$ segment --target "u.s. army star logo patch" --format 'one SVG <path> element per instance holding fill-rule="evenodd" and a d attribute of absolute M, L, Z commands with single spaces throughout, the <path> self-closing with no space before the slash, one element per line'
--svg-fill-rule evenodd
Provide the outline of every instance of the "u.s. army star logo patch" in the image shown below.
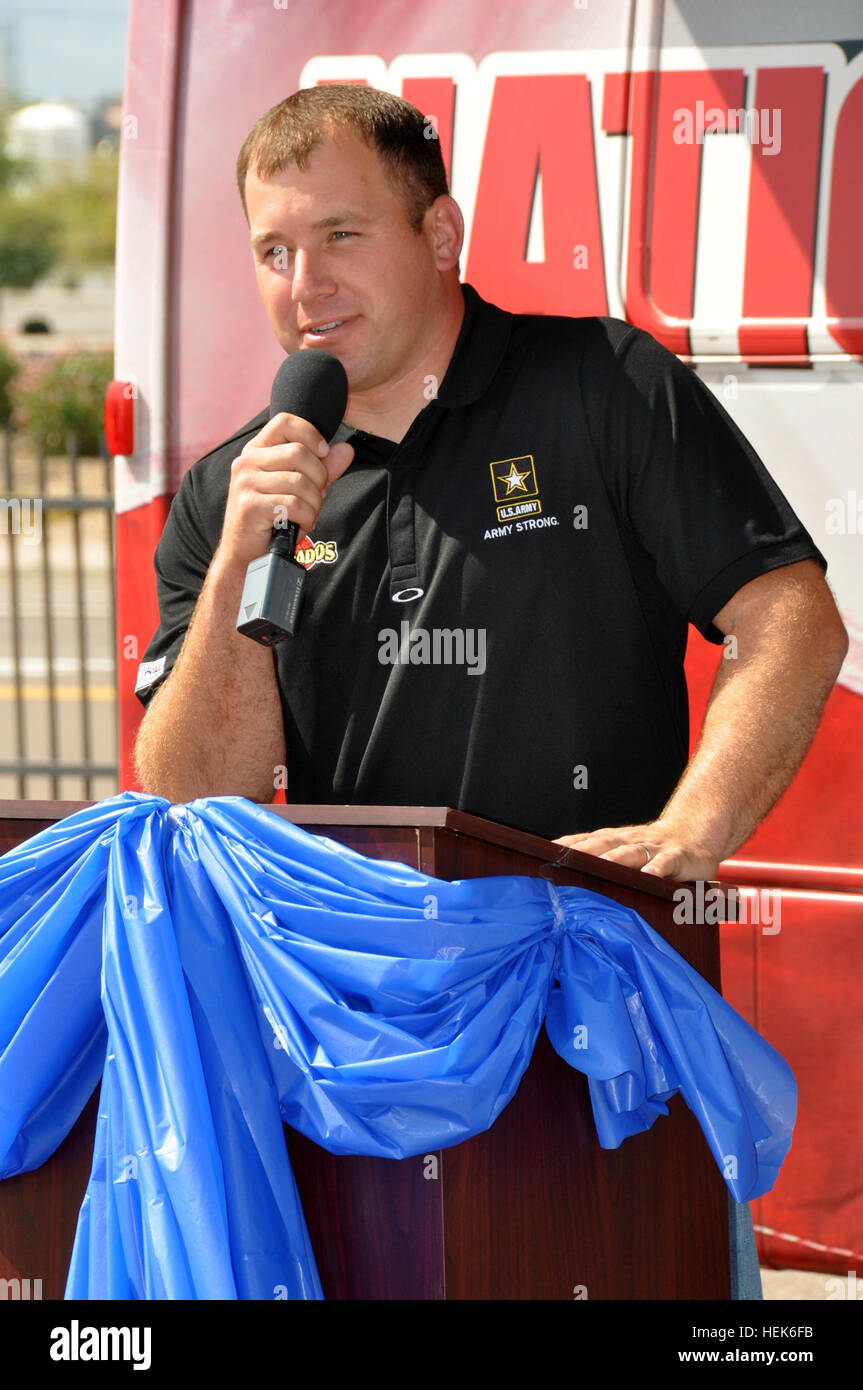
<path fill-rule="evenodd" d="M 541 514 L 542 509 L 539 498 L 533 456 L 528 455 L 492 462 L 490 464 L 498 521 L 503 521 Z"/>

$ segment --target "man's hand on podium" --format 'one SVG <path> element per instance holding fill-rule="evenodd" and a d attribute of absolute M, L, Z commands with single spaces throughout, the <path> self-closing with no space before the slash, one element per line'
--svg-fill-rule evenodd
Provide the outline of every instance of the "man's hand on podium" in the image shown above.
<path fill-rule="evenodd" d="M 679 830 L 670 823 L 660 819 L 655 821 L 638 825 L 602 829 L 559 837 L 554 842 L 660 877 L 681 881 L 712 880 L 717 877 L 720 861 L 713 851 L 701 845 L 686 842 Z"/>

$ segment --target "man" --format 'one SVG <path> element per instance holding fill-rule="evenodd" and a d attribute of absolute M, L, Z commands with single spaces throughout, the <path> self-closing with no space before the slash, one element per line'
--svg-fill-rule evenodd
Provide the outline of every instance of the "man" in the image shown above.
<path fill-rule="evenodd" d="M 826 563 L 745 440 L 695 375 L 646 335 L 618 321 L 507 315 L 458 282 L 464 220 L 448 189 L 438 146 L 421 114 L 396 98 L 360 86 L 335 84 L 296 93 L 262 117 L 245 142 L 237 165 L 260 293 L 276 337 L 287 353 L 321 346 L 343 361 L 351 388 L 344 423 L 331 446 L 302 418 L 263 412 L 186 473 L 156 553 L 161 623 L 144 657 L 138 698 L 149 707 L 135 746 L 140 786 L 176 801 L 231 793 L 268 803 L 285 768 L 289 801 L 451 804 L 663 877 L 711 879 L 781 795 L 802 760 L 846 651 L 847 638 L 822 572 Z M 271 652 L 234 630 L 246 566 L 265 551 L 275 519 L 295 521 L 310 540 L 301 551 L 310 567 L 300 633 Z M 721 662 L 697 749 L 690 762 L 683 662 L 688 620 L 715 642 L 734 636 L 737 659 Z M 734 1297 L 761 1297 L 749 1207 L 731 1203 Z"/>
<path fill-rule="evenodd" d="M 143 659 L 156 681 L 138 691 L 148 709 L 135 748 L 141 786 L 181 802 L 200 795 L 237 794 L 267 803 L 285 768 L 289 801 L 449 803 L 661 876 L 684 880 L 714 877 L 720 862 L 742 844 L 788 784 L 804 755 L 846 651 L 847 638 L 822 572 L 825 562 L 749 446 L 696 376 L 646 335 L 617 322 L 504 315 L 458 281 L 464 220 L 448 192 L 438 143 L 415 108 L 369 88 L 338 84 L 299 92 L 262 117 L 244 144 L 238 167 L 260 292 L 273 330 L 286 353 L 321 346 L 343 361 L 351 387 L 344 425 L 330 448 L 306 420 L 264 412 L 188 471 L 156 554 L 162 622 Z M 263 552 L 278 514 L 317 539 L 299 636 L 272 652 L 235 633 L 246 564 Z M 687 618 L 714 641 L 734 637 L 737 659 L 721 662 L 697 749 L 688 764 L 683 659 Z"/>

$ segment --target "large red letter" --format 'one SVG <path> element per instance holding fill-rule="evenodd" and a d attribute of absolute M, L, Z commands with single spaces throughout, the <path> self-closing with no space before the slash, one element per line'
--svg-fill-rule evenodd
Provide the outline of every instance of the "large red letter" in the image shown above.
<path fill-rule="evenodd" d="M 471 235 L 466 279 L 485 297 L 512 311 L 580 316 L 607 313 L 589 86 L 583 75 L 498 76 L 493 97 Z M 542 176 L 545 261 L 534 263 L 526 261 L 530 217 L 538 171 Z"/>
<path fill-rule="evenodd" d="M 774 149 L 761 138 L 752 144 L 743 305 L 743 318 L 807 318 L 811 311 L 813 260 L 825 74 L 822 68 L 759 69 L 755 86 L 754 105 L 759 114 L 760 136 L 764 133 L 763 112 L 769 112 L 769 127 L 776 142 Z M 743 322 L 739 334 L 741 354 L 751 356 L 807 354 L 807 337 L 804 325 L 749 326 Z"/>
<path fill-rule="evenodd" d="M 845 351 L 852 354 L 863 354 L 863 277 L 861 273 L 861 229 L 863 225 L 863 177 L 861 173 L 861 147 L 863 143 L 863 78 L 847 94 L 837 121 L 834 148 L 830 203 L 830 216 L 825 283 L 827 314 L 844 320 L 857 319 L 857 324 L 830 325 L 831 334 Z"/>

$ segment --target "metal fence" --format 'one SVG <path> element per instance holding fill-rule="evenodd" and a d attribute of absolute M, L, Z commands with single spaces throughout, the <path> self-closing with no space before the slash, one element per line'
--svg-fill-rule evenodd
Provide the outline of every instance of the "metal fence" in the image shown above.
<path fill-rule="evenodd" d="M 117 792 L 116 616 L 112 463 L 102 440 L 99 458 L 80 458 L 73 436 L 68 438 L 66 456 L 46 455 L 8 427 L 1 432 L 3 495 L 0 499 L 0 797 L 98 800 Z"/>

